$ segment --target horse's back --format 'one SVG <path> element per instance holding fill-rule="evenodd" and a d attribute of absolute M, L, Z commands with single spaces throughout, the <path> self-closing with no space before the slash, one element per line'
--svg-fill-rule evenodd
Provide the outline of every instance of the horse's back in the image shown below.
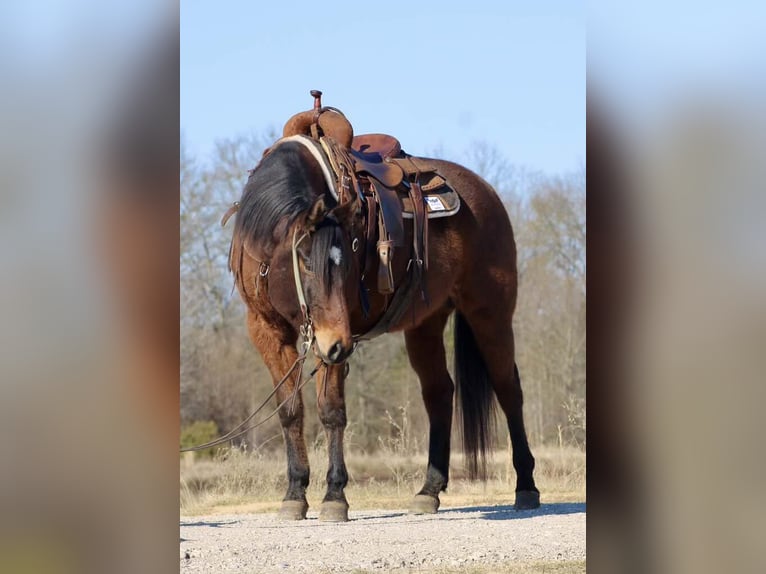
<path fill-rule="evenodd" d="M 447 218 L 431 220 L 428 224 L 453 228 L 460 237 L 464 263 L 471 269 L 480 265 L 489 266 L 499 266 L 515 270 L 516 252 L 512 226 L 506 209 L 501 199 L 492 186 L 476 173 L 459 164 L 444 160 L 427 160 L 437 165 L 439 172 L 460 197 L 461 205 L 459 211 L 454 215 Z"/>

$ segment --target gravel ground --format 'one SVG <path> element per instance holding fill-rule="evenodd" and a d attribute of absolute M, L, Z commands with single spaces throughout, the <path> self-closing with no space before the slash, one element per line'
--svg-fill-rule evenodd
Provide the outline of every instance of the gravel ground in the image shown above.
<path fill-rule="evenodd" d="M 283 522 L 274 514 L 220 515 L 182 518 L 180 528 L 181 572 L 198 573 L 238 572 L 245 573 L 333 573 L 363 571 L 426 572 L 439 569 L 521 562 L 585 560 L 585 541 L 586 509 L 583 503 L 543 504 L 538 510 L 515 512 L 511 506 L 443 508 L 435 515 L 410 516 L 404 511 L 378 510 L 350 512 L 350 521 L 346 523 L 325 523 L 317 521 L 318 509 L 310 509 L 307 520 L 296 522 Z"/>

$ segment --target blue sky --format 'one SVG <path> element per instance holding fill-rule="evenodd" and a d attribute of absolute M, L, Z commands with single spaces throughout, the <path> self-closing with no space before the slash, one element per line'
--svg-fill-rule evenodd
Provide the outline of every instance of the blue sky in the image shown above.
<path fill-rule="evenodd" d="M 410 153 L 417 154 L 442 149 L 448 158 L 458 158 L 471 142 L 483 140 L 497 147 L 512 163 L 552 174 L 579 169 L 585 162 L 585 9 L 582 2 L 450 1 L 388 2 L 260 2 L 237 0 L 214 2 L 184 0 L 181 4 L 181 126 L 186 147 L 195 155 L 206 156 L 217 139 L 278 128 L 294 113 L 311 107 L 310 88 L 324 91 L 323 103 L 343 110 L 358 133 L 384 132 L 396 135 Z"/>

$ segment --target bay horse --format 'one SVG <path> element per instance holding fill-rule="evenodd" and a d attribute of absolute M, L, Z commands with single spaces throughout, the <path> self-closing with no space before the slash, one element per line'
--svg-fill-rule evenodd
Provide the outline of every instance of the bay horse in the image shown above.
<path fill-rule="evenodd" d="M 370 210 L 363 194 L 349 193 L 342 202 L 334 188 L 341 180 L 328 177 L 327 160 L 320 148 L 304 141 L 323 134 L 350 146 L 349 124 L 336 108 L 321 108 L 315 104 L 315 111 L 296 114 L 286 126 L 282 137 L 266 153 L 250 175 L 237 205 L 229 265 L 246 308 L 248 332 L 277 385 L 298 359 L 301 333 L 323 363 L 316 380 L 319 417 L 326 433 L 329 458 L 326 492 L 320 510 L 320 520 L 348 521 L 348 504 L 344 491 L 349 479 L 344 461 L 343 437 L 347 420 L 344 393 L 346 362 L 361 335 L 370 332 L 383 316 L 392 297 L 379 292 L 374 281 L 363 275 L 367 250 L 365 231 Z M 495 396 L 506 417 L 513 449 L 513 464 L 517 475 L 515 508 L 526 509 L 539 507 L 539 493 L 533 478 L 534 461 L 524 428 L 520 377 L 515 362 L 512 322 L 517 294 L 516 248 L 511 223 L 501 200 L 489 184 L 472 171 L 449 161 L 429 160 L 461 198 L 457 214 L 427 222 L 428 261 L 419 296 L 411 296 L 399 317 L 385 328 L 389 332 L 403 331 L 410 363 L 419 378 L 430 425 L 428 459 L 424 485 L 409 505 L 412 513 L 437 513 L 440 493 L 448 487 L 453 395 L 462 424 L 463 445 L 469 478 L 486 478 L 486 457 L 491 445 Z M 303 402 L 300 393 L 278 410 L 287 452 L 288 487 L 279 512 L 284 519 L 305 519 L 308 506 L 306 494 L 310 471 L 303 431 Z M 448 372 L 443 336 L 448 317 L 454 312 L 455 382 Z M 296 392 L 300 376 L 296 371 L 288 376 L 276 394 L 280 404 Z M 397 285 L 404 282 L 412 262 L 406 257 L 394 257 L 392 268 Z M 413 225 L 406 226 L 407 242 L 413 240 Z"/>

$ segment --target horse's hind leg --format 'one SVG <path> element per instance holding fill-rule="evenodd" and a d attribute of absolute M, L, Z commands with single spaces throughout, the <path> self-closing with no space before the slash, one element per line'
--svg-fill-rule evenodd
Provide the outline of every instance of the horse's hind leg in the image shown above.
<path fill-rule="evenodd" d="M 539 492 L 535 484 L 533 476 L 535 461 L 528 444 L 523 417 L 523 396 L 519 374 L 515 361 L 515 346 L 512 325 L 512 306 L 501 302 L 508 298 L 494 298 L 494 306 L 490 307 L 485 303 L 473 308 L 461 309 L 470 331 L 466 336 L 473 339 L 485 363 L 493 390 L 506 416 L 513 450 L 513 465 L 517 475 L 515 507 L 519 510 L 539 507 Z"/>
<path fill-rule="evenodd" d="M 320 514 L 320 520 L 336 522 L 347 521 L 349 506 L 344 493 L 348 480 L 348 476 L 344 460 L 343 445 L 344 432 L 347 420 L 344 393 L 345 371 L 346 363 L 338 365 L 325 365 L 319 372 L 317 376 L 317 401 L 320 419 L 324 427 L 327 439 L 329 462 L 327 477 L 327 491 L 322 503 Z"/>
<path fill-rule="evenodd" d="M 303 432 L 303 416 L 304 410 L 302 394 L 298 393 L 295 402 L 289 401 L 278 411 L 286 447 L 288 467 L 288 488 L 279 513 L 281 518 L 292 520 L 305 519 L 308 508 L 306 497 L 306 489 L 309 483 L 310 474 L 308 457 Z M 248 328 L 251 339 L 261 354 L 263 359 L 271 374 L 275 384 L 282 379 L 292 366 L 298 355 L 296 348 L 289 342 L 293 335 L 287 330 L 283 331 L 274 329 L 270 324 L 260 320 L 254 315 L 248 314 Z M 293 394 L 298 381 L 298 368 L 280 388 L 276 396 L 279 405 Z"/>
<path fill-rule="evenodd" d="M 448 481 L 450 452 L 450 439 L 453 405 L 454 384 L 448 372 L 442 333 L 452 308 L 445 307 L 416 328 L 405 332 L 405 340 L 410 362 L 418 376 L 421 384 L 422 394 L 430 425 L 428 466 L 424 486 L 415 497 L 410 506 L 410 513 L 435 513 L 439 506 L 439 493 L 446 489 Z"/>

